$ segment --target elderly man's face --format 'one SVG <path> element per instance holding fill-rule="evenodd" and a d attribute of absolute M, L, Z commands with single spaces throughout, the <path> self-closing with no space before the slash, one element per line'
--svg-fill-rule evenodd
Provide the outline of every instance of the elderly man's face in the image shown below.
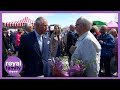
<path fill-rule="evenodd" d="M 100 30 L 101 34 L 103 34 L 107 32 L 107 27 L 106 26 L 102 26 Z"/>
<path fill-rule="evenodd" d="M 45 34 L 47 30 L 48 24 L 46 20 L 44 20 L 42 24 L 36 24 L 36 28 L 39 34 Z"/>
<path fill-rule="evenodd" d="M 28 28 L 28 32 L 32 32 L 33 30 L 33 26 L 31 26 Z"/>
<path fill-rule="evenodd" d="M 74 31 L 75 29 L 75 28 L 72 24 L 70 27 L 70 30 Z"/>
<path fill-rule="evenodd" d="M 82 33 L 82 24 L 81 24 L 77 21 L 75 26 L 77 26 L 75 28 L 77 33 L 80 34 Z"/>
<path fill-rule="evenodd" d="M 117 32 L 114 28 L 114 30 L 111 30 L 110 33 L 112 35 L 114 35 L 112 36 L 116 38 L 117 36 Z"/>

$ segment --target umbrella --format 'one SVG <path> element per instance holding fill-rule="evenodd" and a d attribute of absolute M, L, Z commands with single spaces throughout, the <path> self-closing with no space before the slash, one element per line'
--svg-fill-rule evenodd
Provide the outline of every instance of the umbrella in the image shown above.
<path fill-rule="evenodd" d="M 106 23 L 101 21 L 93 21 L 93 25 L 102 26 L 102 25 L 106 25 Z"/>

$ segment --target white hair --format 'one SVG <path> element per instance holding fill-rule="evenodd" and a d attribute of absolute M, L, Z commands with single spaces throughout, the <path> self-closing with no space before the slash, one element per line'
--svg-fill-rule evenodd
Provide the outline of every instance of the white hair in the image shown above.
<path fill-rule="evenodd" d="M 92 27 L 92 22 L 83 17 L 78 18 L 80 19 L 80 22 L 78 22 L 86 26 L 89 31 Z"/>
<path fill-rule="evenodd" d="M 32 26 L 34 26 L 30 23 L 26 23 L 25 25 L 25 29 L 27 29 Z"/>
<path fill-rule="evenodd" d="M 39 17 L 35 20 L 34 27 L 35 28 L 36 28 L 36 24 L 43 24 L 46 19 L 43 17 Z"/>
<path fill-rule="evenodd" d="M 40 24 L 44 23 L 45 19 L 43 17 L 39 17 L 35 20 L 35 24 Z"/>

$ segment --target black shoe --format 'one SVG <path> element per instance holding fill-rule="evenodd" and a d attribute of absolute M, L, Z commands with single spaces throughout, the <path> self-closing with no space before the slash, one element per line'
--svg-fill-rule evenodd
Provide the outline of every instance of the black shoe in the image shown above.
<path fill-rule="evenodd" d="M 16 54 L 16 52 L 13 52 L 13 54 Z"/>
<path fill-rule="evenodd" d="M 105 73 L 100 72 L 98 76 L 101 77 L 105 77 Z"/>

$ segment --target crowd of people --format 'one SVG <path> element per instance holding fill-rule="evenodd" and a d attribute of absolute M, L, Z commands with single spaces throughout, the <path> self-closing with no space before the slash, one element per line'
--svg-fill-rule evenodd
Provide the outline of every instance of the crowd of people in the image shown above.
<path fill-rule="evenodd" d="M 76 21 L 76 25 L 70 25 L 69 29 L 67 32 L 63 33 L 61 30 L 60 26 L 56 24 L 54 27 L 54 31 L 47 31 L 49 22 L 43 17 L 39 17 L 35 20 L 34 29 L 32 25 L 32 24 L 27 23 L 24 28 L 19 28 L 17 32 L 14 32 L 10 31 L 10 35 L 8 35 L 7 28 L 3 26 L 2 30 L 3 30 L 2 40 L 3 44 L 2 43 L 3 50 L 2 54 L 3 66 L 3 76 L 8 76 L 4 69 L 4 63 L 5 61 L 8 57 L 8 55 L 12 55 L 16 54 L 22 61 L 24 66 L 21 75 L 23 77 L 38 77 L 36 76 L 52 77 L 52 67 L 50 63 L 51 60 L 54 56 L 54 58 L 64 56 L 68 56 L 68 61 L 70 66 L 72 61 L 73 63 L 74 61 L 74 57 L 84 61 L 84 62 L 89 64 L 89 63 L 93 62 L 84 72 L 86 77 L 111 77 L 115 74 L 113 73 L 118 73 L 118 32 L 117 30 L 113 28 L 110 31 L 106 25 L 104 25 L 99 28 L 95 25 L 92 25 L 92 22 L 83 17 L 81 17 L 77 20 Z"/>

